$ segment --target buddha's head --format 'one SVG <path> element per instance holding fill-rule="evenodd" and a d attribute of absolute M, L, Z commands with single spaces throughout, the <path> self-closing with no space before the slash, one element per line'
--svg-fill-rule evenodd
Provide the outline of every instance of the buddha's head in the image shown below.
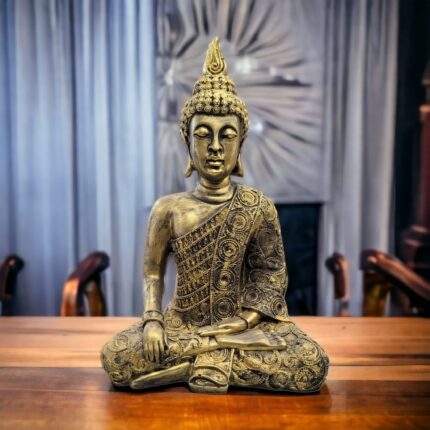
<path fill-rule="evenodd" d="M 236 94 L 234 82 L 227 75 L 227 67 L 222 54 L 218 38 L 215 38 L 209 46 L 203 69 L 203 75 L 199 78 L 194 87 L 193 94 L 186 102 L 182 111 L 180 125 L 180 131 L 182 139 L 187 146 L 190 159 L 185 175 L 190 176 L 193 170 L 197 170 L 199 175 L 213 182 L 220 182 L 226 177 L 232 175 L 243 176 L 243 169 L 240 156 L 241 149 L 248 131 L 248 112 L 245 104 Z"/>

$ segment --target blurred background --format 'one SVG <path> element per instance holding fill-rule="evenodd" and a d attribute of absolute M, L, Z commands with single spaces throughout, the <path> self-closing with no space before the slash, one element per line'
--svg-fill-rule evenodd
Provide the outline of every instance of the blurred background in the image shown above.
<path fill-rule="evenodd" d="M 422 312 L 420 300 L 428 287 L 430 262 L 430 133 L 426 85 L 430 88 L 430 70 L 424 75 L 430 56 L 430 1 L 424 0 L 79 0 L 0 0 L 0 260 L 4 261 L 0 274 L 3 314 L 28 315 L 60 315 L 64 286 L 79 275 L 79 262 L 95 250 L 106 252 L 107 259 L 96 271 L 96 284 L 103 282 L 102 289 L 109 315 L 138 315 L 142 312 L 141 271 L 146 225 L 151 206 L 159 196 L 192 188 L 196 178 L 185 179 L 186 153 L 178 137 L 178 115 L 199 74 L 209 41 L 218 35 L 233 80 L 250 111 L 250 133 L 244 147 L 245 181 L 274 199 L 279 212 L 290 277 L 287 300 L 292 315 L 365 314 L 366 291 L 377 292 L 376 303 L 387 314 Z M 166 289 L 166 302 L 172 293 L 175 274 L 170 266 Z M 407 287 L 394 290 L 400 278 Z M 379 301 L 389 291 L 392 301 Z M 372 255 L 361 251 L 375 249 Z"/>

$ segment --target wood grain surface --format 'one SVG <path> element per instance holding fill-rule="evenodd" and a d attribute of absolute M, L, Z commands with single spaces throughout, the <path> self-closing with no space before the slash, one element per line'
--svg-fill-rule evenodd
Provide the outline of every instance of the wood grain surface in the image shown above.
<path fill-rule="evenodd" d="M 328 381 L 319 394 L 307 395 L 295 395 L 233 389 L 226 395 L 207 395 L 190 393 L 184 385 L 138 393 L 115 390 L 110 384 L 99 363 L 99 352 L 102 345 L 110 336 L 137 320 L 132 318 L 56 318 L 28 317 L 12 318 L 2 317 L 0 321 L 0 429 L 11 429 L 238 429 L 319 429 L 324 428 L 347 429 L 430 429 L 430 321 L 423 319 L 391 318 L 294 318 L 296 323 L 320 343 L 329 355 L 331 362 Z"/>

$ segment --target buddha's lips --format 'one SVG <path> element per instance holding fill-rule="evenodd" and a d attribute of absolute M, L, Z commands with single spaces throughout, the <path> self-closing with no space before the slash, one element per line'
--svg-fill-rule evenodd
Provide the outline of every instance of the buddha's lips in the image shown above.
<path fill-rule="evenodd" d="M 207 159 L 206 162 L 209 166 L 220 166 L 224 164 L 224 160 L 222 159 Z"/>

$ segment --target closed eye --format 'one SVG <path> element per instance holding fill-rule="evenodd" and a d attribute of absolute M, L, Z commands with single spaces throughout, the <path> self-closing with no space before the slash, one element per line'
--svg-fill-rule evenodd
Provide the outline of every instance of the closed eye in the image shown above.
<path fill-rule="evenodd" d="M 222 137 L 228 139 L 232 139 L 238 136 L 235 130 L 233 129 L 229 128 L 223 131 Z"/>
<path fill-rule="evenodd" d="M 204 138 L 209 136 L 210 135 L 210 131 L 205 127 L 199 127 L 194 131 L 193 135 L 196 137 Z"/>

